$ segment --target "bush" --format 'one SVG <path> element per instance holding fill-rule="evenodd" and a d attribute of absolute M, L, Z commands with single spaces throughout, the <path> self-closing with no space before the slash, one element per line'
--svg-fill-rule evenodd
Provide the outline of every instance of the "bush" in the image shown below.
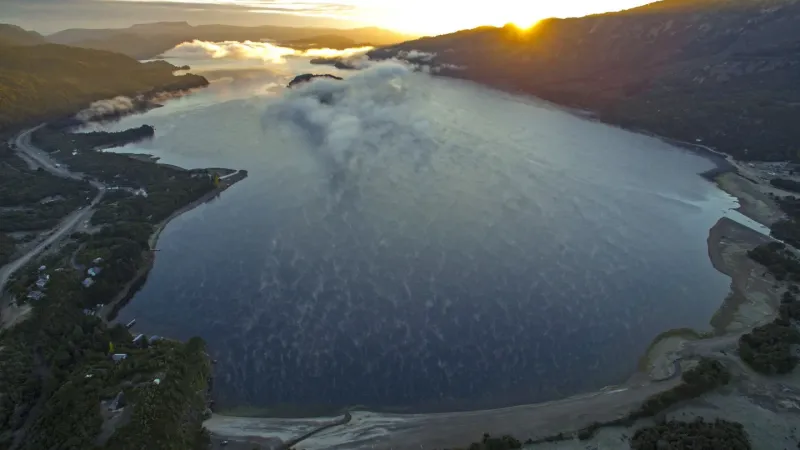
<path fill-rule="evenodd" d="M 751 450 L 749 439 L 741 424 L 718 419 L 714 422 L 707 422 L 699 419 L 692 422 L 671 421 L 650 427 L 640 429 L 634 434 L 630 446 L 632 450 L 680 450 L 684 449 L 705 450 Z"/>
<path fill-rule="evenodd" d="M 739 352 L 741 359 L 756 371 L 765 374 L 780 374 L 792 372 L 798 362 L 798 358 L 791 353 L 791 344 L 800 343 L 800 333 L 792 326 L 784 320 L 779 319 L 774 322 L 754 329 L 739 339 Z M 799 303 L 781 304 L 781 315 L 787 319 L 796 313 Z"/>
<path fill-rule="evenodd" d="M 696 367 L 682 374 L 682 383 L 674 388 L 648 398 L 642 405 L 639 410 L 631 414 L 631 418 L 640 418 L 652 416 L 682 401 L 697 397 L 725 384 L 729 383 L 731 375 L 727 368 L 719 361 L 703 358 Z"/>

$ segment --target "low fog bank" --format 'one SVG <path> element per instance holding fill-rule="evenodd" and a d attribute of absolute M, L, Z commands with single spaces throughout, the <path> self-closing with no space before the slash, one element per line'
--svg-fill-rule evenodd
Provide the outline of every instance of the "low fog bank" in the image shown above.
<path fill-rule="evenodd" d="M 196 40 L 183 43 L 164 53 L 164 57 L 168 58 L 189 59 L 208 59 L 259 60 L 270 63 L 277 64 L 284 63 L 288 57 L 330 58 L 341 57 L 350 57 L 355 55 L 364 54 L 373 49 L 372 47 L 362 47 L 339 50 L 327 48 L 318 48 L 302 50 L 298 50 L 288 47 L 283 47 L 267 42 L 241 41 L 230 41 L 214 42 Z"/>
<path fill-rule="evenodd" d="M 430 123 L 421 112 L 427 97 L 424 83 L 414 82 L 413 78 L 426 76 L 414 73 L 414 68 L 397 60 L 372 64 L 368 69 L 353 73 L 342 81 L 327 79 L 316 79 L 293 88 L 268 106 L 262 121 L 265 133 L 277 132 L 292 133 L 290 137 L 303 139 L 327 168 L 334 171 L 334 175 L 353 175 L 379 163 L 383 152 L 401 152 L 417 166 L 422 165 L 435 145 Z"/>
<path fill-rule="evenodd" d="M 156 108 L 161 107 L 164 102 L 171 99 L 179 98 L 187 94 L 188 90 L 178 92 L 164 92 L 133 97 L 119 96 L 110 99 L 106 99 L 93 102 L 85 109 L 77 113 L 74 118 L 81 122 L 87 123 L 93 121 L 99 121 L 119 118 L 126 115 L 135 113 L 144 112 Z"/>

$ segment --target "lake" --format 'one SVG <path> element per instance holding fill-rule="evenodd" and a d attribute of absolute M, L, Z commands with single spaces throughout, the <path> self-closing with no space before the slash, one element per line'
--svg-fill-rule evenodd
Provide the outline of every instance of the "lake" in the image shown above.
<path fill-rule="evenodd" d="M 248 169 L 249 177 L 212 201 L 172 221 L 160 237 L 155 265 L 142 289 L 120 313 L 119 321 L 137 320 L 136 331 L 182 339 L 197 335 L 206 339 L 217 363 L 214 387 L 218 406 L 281 407 L 272 411 L 308 411 L 352 405 L 408 411 L 493 407 L 546 400 L 622 382 L 634 372 L 639 357 L 656 334 L 675 327 L 709 328 L 708 322 L 728 292 L 730 280 L 711 267 L 706 242 L 710 227 L 737 203 L 697 174 L 715 167 L 708 159 L 653 138 L 590 121 L 535 99 L 517 97 L 456 80 L 436 79 L 389 63 L 349 75 L 344 82 L 320 81 L 289 92 L 283 87 L 294 75 L 310 69 L 304 60 L 291 60 L 284 64 L 214 62 L 212 87 L 104 128 L 121 129 L 147 123 L 157 127 L 154 140 L 116 150 L 151 153 L 179 166 Z"/>

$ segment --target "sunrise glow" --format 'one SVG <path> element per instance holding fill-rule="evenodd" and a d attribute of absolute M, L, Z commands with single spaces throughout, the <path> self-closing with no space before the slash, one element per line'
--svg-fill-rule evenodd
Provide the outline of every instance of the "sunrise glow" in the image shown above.
<path fill-rule="evenodd" d="M 625 9 L 653 2 L 646 0 L 561 0 L 554 2 L 530 0 L 499 0 L 466 2 L 462 0 L 264 0 L 124 0 L 130 2 L 186 3 L 195 8 L 205 5 L 221 5 L 244 8 L 250 13 L 314 18 L 334 21 L 341 21 L 362 26 L 376 26 L 403 32 L 429 35 L 446 33 L 486 25 L 497 26 L 512 23 L 523 29 L 530 28 L 543 19 L 553 17 L 573 17 Z"/>

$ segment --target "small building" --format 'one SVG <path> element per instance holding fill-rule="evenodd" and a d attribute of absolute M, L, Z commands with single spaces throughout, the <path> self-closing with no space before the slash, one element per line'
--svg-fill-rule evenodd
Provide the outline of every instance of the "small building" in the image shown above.
<path fill-rule="evenodd" d="M 28 293 L 27 298 L 31 300 L 39 300 L 44 297 L 44 293 L 40 291 L 32 291 Z"/>
<path fill-rule="evenodd" d="M 145 342 L 145 338 L 144 334 L 138 334 L 137 336 L 133 338 L 132 342 L 136 345 L 140 345 L 144 343 Z"/>
<path fill-rule="evenodd" d="M 87 270 L 87 273 L 92 277 L 94 277 L 100 274 L 102 270 L 102 268 L 98 267 L 92 267 Z"/>
<path fill-rule="evenodd" d="M 48 281 L 48 280 L 44 278 L 41 278 L 37 280 L 35 284 L 39 289 L 43 289 L 46 285 Z"/>
<path fill-rule="evenodd" d="M 48 268 L 44 265 L 43 265 L 41 266 L 40 266 L 38 270 L 41 272 L 47 269 Z"/>
<path fill-rule="evenodd" d="M 131 321 L 126 324 L 126 328 L 130 329 L 132 327 L 136 324 L 136 319 L 132 319 Z"/>
<path fill-rule="evenodd" d="M 90 287 L 94 284 L 94 280 L 91 278 L 87 278 L 83 280 L 82 284 L 85 288 L 89 288 Z"/>
<path fill-rule="evenodd" d="M 95 264 L 99 264 L 103 262 L 103 258 L 99 257 L 97 258 L 96 258 L 92 261 L 94 265 Z"/>
<path fill-rule="evenodd" d="M 113 354 L 112 356 L 112 360 L 116 362 L 120 362 L 126 359 L 127 359 L 128 355 L 126 354 Z"/>
<path fill-rule="evenodd" d="M 151 336 L 148 341 L 151 344 L 153 344 L 163 339 L 159 336 L 155 335 L 153 336 Z"/>
<path fill-rule="evenodd" d="M 148 197 L 148 193 L 147 192 L 144 188 L 141 188 L 134 191 L 134 195 L 139 196 L 146 198 Z"/>

